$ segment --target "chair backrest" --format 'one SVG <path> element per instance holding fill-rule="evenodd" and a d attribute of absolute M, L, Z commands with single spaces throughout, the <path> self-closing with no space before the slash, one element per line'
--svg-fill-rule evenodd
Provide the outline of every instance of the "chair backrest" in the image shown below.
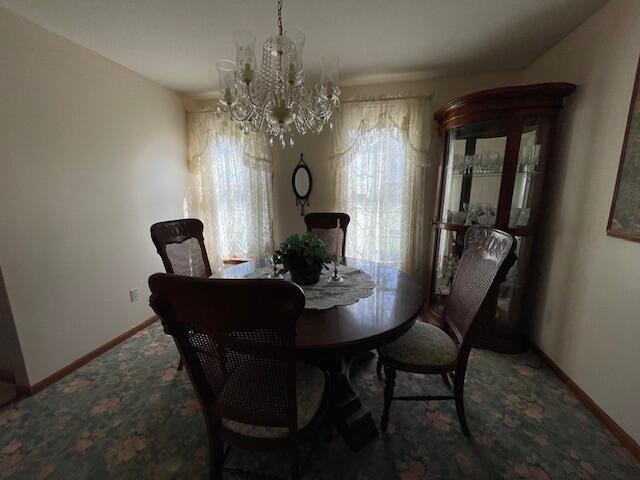
<path fill-rule="evenodd" d="M 305 215 L 304 220 L 308 231 L 316 235 L 326 243 L 329 250 L 333 253 L 337 251 L 341 252 L 341 256 L 345 258 L 347 227 L 350 221 L 350 217 L 347 213 L 331 212 L 325 213 L 310 213 Z"/>
<path fill-rule="evenodd" d="M 255 425 L 287 427 L 292 435 L 297 431 L 295 333 L 296 322 L 305 304 L 304 293 L 297 285 L 282 280 L 260 279 L 207 279 L 154 273 L 149 280 L 151 295 L 150 304 L 161 320 L 166 332 L 173 336 L 204 409 L 215 418 L 222 418 Z"/>
<path fill-rule="evenodd" d="M 200 220 L 189 218 L 156 223 L 151 226 L 151 238 L 163 262 L 166 272 L 184 276 L 207 277 L 211 276 L 211 270 L 204 242 L 203 232 L 204 226 Z"/>
<path fill-rule="evenodd" d="M 492 296 L 505 276 L 515 259 L 515 238 L 511 235 L 496 229 L 475 226 L 468 229 L 465 236 L 465 247 L 452 283 L 449 295 L 443 314 L 443 320 L 453 331 L 461 345 L 466 346 L 468 334 L 474 325 L 482 316 L 482 308 Z"/>

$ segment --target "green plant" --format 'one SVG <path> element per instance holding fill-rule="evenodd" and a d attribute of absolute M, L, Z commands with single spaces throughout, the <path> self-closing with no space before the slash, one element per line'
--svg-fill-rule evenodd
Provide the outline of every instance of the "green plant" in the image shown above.
<path fill-rule="evenodd" d="M 323 267 L 329 269 L 325 264 L 331 262 L 333 258 L 324 241 L 311 233 L 294 234 L 289 237 L 283 242 L 275 253 L 282 262 L 286 270 L 292 273 L 292 278 L 304 272 L 316 277 L 316 281 Z"/>

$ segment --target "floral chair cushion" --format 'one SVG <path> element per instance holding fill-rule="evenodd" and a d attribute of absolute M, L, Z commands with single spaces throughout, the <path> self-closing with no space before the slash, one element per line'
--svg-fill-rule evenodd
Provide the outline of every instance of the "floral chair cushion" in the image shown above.
<path fill-rule="evenodd" d="M 411 365 L 426 366 L 442 366 L 450 364 L 456 361 L 458 350 L 457 346 L 447 333 L 438 327 L 418 319 L 410 330 L 398 339 L 382 348 L 383 354 L 397 362 Z"/>
<path fill-rule="evenodd" d="M 299 363 L 297 366 L 296 378 L 297 408 L 297 421 L 299 430 L 306 426 L 314 417 L 321 405 L 325 389 L 325 375 L 323 371 L 317 367 L 304 363 Z M 224 427 L 236 433 L 246 436 L 257 438 L 283 438 L 287 436 L 289 431 L 287 427 L 271 427 L 248 424 L 227 419 L 222 419 L 221 422 Z"/>

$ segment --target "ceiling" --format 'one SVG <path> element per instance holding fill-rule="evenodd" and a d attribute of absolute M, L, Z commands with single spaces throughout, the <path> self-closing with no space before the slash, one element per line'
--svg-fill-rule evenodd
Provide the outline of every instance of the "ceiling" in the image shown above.
<path fill-rule="evenodd" d="M 339 54 L 343 82 L 352 84 L 397 79 L 423 78 L 447 75 L 515 70 L 524 68 L 605 4 L 606 0 L 284 0 L 283 27 L 298 28 L 307 35 L 304 60 L 308 74 L 318 75 L 321 55 L 334 52 Z M 232 34 L 237 29 L 250 30 L 256 36 L 258 61 L 261 57 L 261 42 L 276 31 L 275 0 L 0 0 L 0 5 L 48 29 L 180 93 L 198 96 L 210 94 L 217 87 L 216 60 L 220 58 L 235 58 Z"/>

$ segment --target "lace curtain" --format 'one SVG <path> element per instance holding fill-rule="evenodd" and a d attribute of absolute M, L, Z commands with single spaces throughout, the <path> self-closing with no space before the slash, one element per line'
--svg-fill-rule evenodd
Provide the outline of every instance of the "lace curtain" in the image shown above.
<path fill-rule="evenodd" d="M 186 214 L 202 220 L 205 227 L 205 241 L 213 272 L 222 270 L 224 258 L 255 258 L 265 256 L 273 251 L 273 208 L 271 151 L 264 136 L 260 134 L 244 135 L 237 127 L 226 120 L 216 117 L 213 112 L 188 113 L 189 153 L 189 169 L 191 181 L 186 203 Z"/>
<path fill-rule="evenodd" d="M 428 220 L 431 214 L 426 209 L 426 186 L 431 164 L 428 153 L 430 141 L 430 102 L 428 98 L 409 98 L 351 102 L 342 104 L 334 132 L 334 153 L 331 158 L 336 180 L 336 206 L 351 216 L 346 255 L 394 265 L 424 282 L 428 269 L 428 258 L 430 233 Z"/>

